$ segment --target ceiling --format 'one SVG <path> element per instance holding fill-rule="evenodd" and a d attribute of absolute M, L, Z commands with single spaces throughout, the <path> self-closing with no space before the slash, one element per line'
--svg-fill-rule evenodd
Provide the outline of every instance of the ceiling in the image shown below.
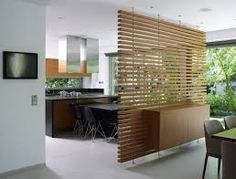
<path fill-rule="evenodd" d="M 235 8 L 236 4 L 236 0 L 229 0 L 225 1 L 221 0 L 49 0 L 47 8 L 47 16 L 46 20 L 47 24 L 46 32 L 47 36 L 47 42 L 50 43 L 50 40 L 55 40 L 64 35 L 74 35 L 88 37 L 99 38 L 103 46 L 108 46 L 115 45 L 117 40 L 117 10 L 122 9 L 138 12 L 152 16 L 158 17 L 176 22 L 176 23 L 180 23 L 206 31 L 212 31 L 236 27 L 236 13 Z"/>

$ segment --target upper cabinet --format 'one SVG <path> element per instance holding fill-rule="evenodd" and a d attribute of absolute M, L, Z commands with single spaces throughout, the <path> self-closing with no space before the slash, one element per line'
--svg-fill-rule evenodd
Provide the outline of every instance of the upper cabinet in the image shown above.
<path fill-rule="evenodd" d="M 50 58 L 46 59 L 46 77 L 51 78 L 49 77 L 54 78 L 73 78 L 90 77 L 91 75 L 91 73 L 81 73 L 75 72 L 71 73 L 67 72 L 59 72 L 59 63 L 58 59 L 55 59 Z"/>
<path fill-rule="evenodd" d="M 46 59 L 46 74 L 47 78 L 49 76 L 54 76 L 58 74 L 58 59 Z"/>

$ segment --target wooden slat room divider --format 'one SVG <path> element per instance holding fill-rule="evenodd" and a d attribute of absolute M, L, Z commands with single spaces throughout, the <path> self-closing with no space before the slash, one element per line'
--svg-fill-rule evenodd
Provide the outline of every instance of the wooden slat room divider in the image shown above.
<path fill-rule="evenodd" d="M 120 108 L 118 116 L 119 127 L 118 156 L 118 161 L 123 162 L 128 161 L 155 151 L 145 144 L 147 129 L 145 123 L 145 118 L 141 117 L 142 109 L 154 108 L 166 106 L 171 106 L 179 104 L 194 103 L 205 103 L 206 91 L 206 81 L 205 74 L 206 70 L 205 49 L 205 33 L 201 31 L 161 20 L 157 18 L 153 18 L 125 11 L 118 11 L 118 87 L 118 91 L 120 98 Z"/>

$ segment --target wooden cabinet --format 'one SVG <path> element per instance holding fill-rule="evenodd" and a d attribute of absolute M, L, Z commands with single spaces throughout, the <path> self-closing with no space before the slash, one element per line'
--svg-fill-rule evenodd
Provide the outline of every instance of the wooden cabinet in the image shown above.
<path fill-rule="evenodd" d="M 58 73 L 58 59 L 46 59 L 46 76 L 48 77 L 52 76 L 56 76 Z"/>
<path fill-rule="evenodd" d="M 157 151 L 162 150 L 180 145 L 200 138 L 204 136 L 203 129 L 203 122 L 209 118 L 209 105 L 199 105 L 196 104 L 192 105 L 184 105 L 172 107 L 158 109 L 158 110 L 152 109 L 154 110 L 144 110 L 142 115 L 147 122 L 148 132 L 148 136 L 146 141 L 146 145 L 151 149 L 153 149 Z"/>
<path fill-rule="evenodd" d="M 72 131 L 75 124 L 76 118 L 75 120 L 74 112 L 72 108 L 71 104 L 77 102 L 74 100 L 46 100 L 46 135 L 54 138 L 57 133 L 58 132 L 68 130 Z"/>
<path fill-rule="evenodd" d="M 54 59 L 50 58 L 51 59 L 46 59 L 46 77 L 59 78 L 75 78 L 86 77 L 90 77 L 91 75 L 91 73 L 74 73 L 76 72 L 71 73 L 67 72 L 68 73 L 62 73 L 58 71 L 59 69 L 58 59 Z"/>
<path fill-rule="evenodd" d="M 76 102 L 75 100 L 62 100 L 54 102 L 53 111 L 54 109 L 54 122 L 55 130 L 58 131 L 65 130 L 69 130 L 73 129 L 74 126 L 76 121 L 74 113 L 72 106 L 72 104 Z"/>
<path fill-rule="evenodd" d="M 63 131 L 73 131 L 73 130 L 76 120 L 74 112 L 73 107 L 71 104 L 79 102 L 79 104 L 89 104 L 106 103 L 110 103 L 115 99 L 117 99 L 117 97 L 110 96 L 98 97 L 95 96 L 87 98 L 82 96 L 81 98 L 56 100 L 51 99 L 48 97 L 49 99 L 46 99 L 46 135 L 52 137 L 56 137 L 58 133 L 62 132 Z"/>

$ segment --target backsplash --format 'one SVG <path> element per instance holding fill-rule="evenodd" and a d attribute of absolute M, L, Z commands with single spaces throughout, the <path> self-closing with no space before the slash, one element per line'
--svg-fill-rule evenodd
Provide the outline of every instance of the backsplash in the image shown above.
<path fill-rule="evenodd" d="M 69 93 L 73 91 L 82 93 L 83 94 L 87 94 L 91 93 L 96 94 L 104 94 L 104 89 L 100 88 L 63 88 L 51 89 L 47 88 L 46 90 L 45 88 L 45 95 L 48 96 L 54 96 L 59 95 L 60 90 L 61 91 L 65 91 Z"/>

